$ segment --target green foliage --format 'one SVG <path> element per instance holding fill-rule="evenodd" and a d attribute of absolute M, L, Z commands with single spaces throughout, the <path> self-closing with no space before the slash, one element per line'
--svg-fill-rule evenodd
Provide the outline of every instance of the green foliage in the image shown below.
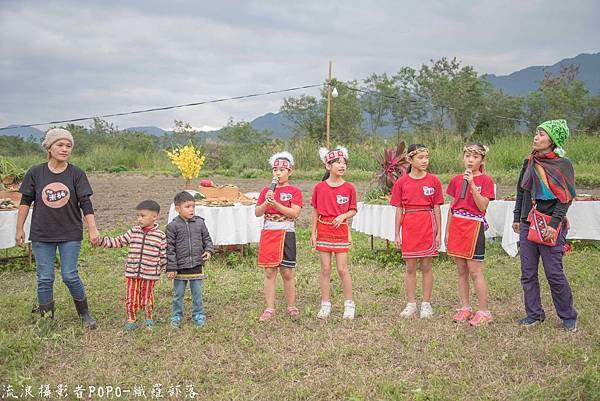
<path fill-rule="evenodd" d="M 219 134 L 219 137 L 222 141 L 239 145 L 247 145 L 264 144 L 268 142 L 272 136 L 271 131 L 259 131 L 254 128 L 247 122 L 242 121 L 236 122 L 231 118 Z"/>
<path fill-rule="evenodd" d="M 409 67 L 402 67 L 399 71 L 393 78 L 396 93 L 395 94 L 396 98 L 392 104 L 391 114 L 392 122 L 398 133 L 408 124 L 415 127 L 421 127 L 426 124 L 423 122 L 427 112 L 427 100 L 424 94 L 420 90 L 417 80 L 417 71 Z"/>
<path fill-rule="evenodd" d="M 298 98 L 285 98 L 281 110 L 285 115 L 293 124 L 293 129 L 296 137 L 306 137 L 314 141 L 323 143 L 326 124 L 325 118 L 326 108 L 326 103 L 313 96 L 302 95 Z"/>
<path fill-rule="evenodd" d="M 255 246 L 244 257 L 238 252 L 218 253 L 207 263 L 203 294 L 208 322 L 201 330 L 193 326 L 189 317 L 190 297 L 186 291 L 184 325 L 177 331 L 169 325 L 172 297 L 172 282 L 163 277 L 155 284 L 154 328 L 141 327 L 133 332 L 124 332 L 123 271 L 127 249 L 98 249 L 83 245 L 80 260 L 80 273 L 85 283 L 91 310 L 101 328 L 93 332 L 83 331 L 65 285 L 55 285 L 56 317 L 54 321 L 30 314 L 35 297 L 35 271 L 0 271 L 3 289 L 0 299 L 0 376 L 3 385 L 32 386 L 35 395 L 40 385 L 65 383 L 71 395 L 77 385 L 110 385 L 128 389 L 143 386 L 149 399 L 154 384 L 161 383 L 164 397 L 170 384 L 193 384 L 199 399 L 222 400 L 238 399 L 341 400 L 480 400 L 595 400 L 600 398 L 600 347 L 597 340 L 600 332 L 594 313 L 600 305 L 596 292 L 600 282 L 596 268 L 600 259 L 597 249 L 577 247 L 565 257 L 565 269 L 576 297 L 580 329 L 578 333 L 563 333 L 555 316 L 550 316 L 541 326 L 525 331 L 514 322 L 523 315 L 522 292 L 517 273 L 520 260 L 507 256 L 498 243 L 488 242 L 485 273 L 495 320 L 489 325 L 478 329 L 452 323 L 451 318 L 458 303 L 456 267 L 451 259 L 442 255 L 434 260 L 435 281 L 432 319 L 401 319 L 398 314 L 405 302 L 404 263 L 398 252 L 381 239 L 374 240 L 374 251 L 369 236 L 355 232 L 349 260 L 357 309 L 356 319 L 350 323 L 342 319 L 343 291 L 334 267 L 331 282 L 332 315 L 326 322 L 315 319 L 320 305 L 318 255 L 309 248 L 310 230 L 298 229 L 298 267 L 295 271 L 297 303 L 302 315 L 298 321 L 289 320 L 280 277 L 276 282 L 276 319 L 264 325 L 257 321 L 264 307 L 263 291 L 264 271 L 256 267 Z M 550 290 L 544 281 L 541 290 L 542 303 L 552 305 Z M 421 300 L 421 280 L 418 272 L 417 297 Z M 108 231 L 107 235 L 121 234 L 124 229 Z M 465 350 L 486 350 L 475 355 Z M 142 310 L 137 319 L 145 319 Z"/>
<path fill-rule="evenodd" d="M 420 91 L 425 94 L 431 105 L 437 106 L 434 112 L 438 115 L 437 125 L 441 130 L 444 126 L 444 120 L 447 115 L 453 120 L 457 132 L 464 138 L 470 137 L 471 129 L 475 124 L 476 114 L 479 110 L 484 98 L 484 89 L 487 83 L 480 79 L 476 71 L 470 66 L 461 67 L 459 61 L 455 58 L 450 60 L 443 58 L 432 62 L 431 66 L 423 65 L 420 70 L 417 79 Z"/>
<path fill-rule="evenodd" d="M 386 193 L 383 188 L 379 187 L 374 187 L 376 188 L 371 189 L 365 193 L 364 198 L 364 202 L 370 204 L 379 204 L 384 205 L 389 203 L 385 197 Z"/>
<path fill-rule="evenodd" d="M 268 160 L 273 153 L 285 150 L 289 151 L 295 156 L 296 168 L 293 177 L 299 179 L 320 180 L 325 171 L 316 151 L 321 144 L 306 138 L 293 138 L 287 141 L 276 139 L 265 144 L 242 145 L 230 143 L 203 143 L 202 148 L 207 158 L 204 168 L 204 174 L 215 174 L 234 177 L 269 177 L 271 173 Z M 94 145 L 86 148 L 86 140 L 91 140 L 85 132 L 81 132 L 83 151 L 77 144 L 71 161 L 86 171 L 104 171 L 108 172 L 137 171 L 155 172 L 177 174 L 161 148 L 150 149 L 142 153 L 133 142 L 130 147 L 112 139 L 101 140 L 94 138 Z M 514 184 L 526 155 L 531 151 L 532 135 L 507 133 L 502 135 L 496 135 L 484 141 L 491 149 L 486 159 L 486 169 L 499 184 Z M 462 157 L 463 140 L 458 136 L 440 131 L 425 131 L 419 130 L 410 135 L 403 135 L 408 143 L 422 143 L 430 148 L 430 171 L 439 175 L 442 180 L 447 180 L 454 174 L 463 170 Z M 598 134 L 574 133 L 566 144 L 567 156 L 574 162 L 578 187 L 589 187 L 600 186 L 600 150 Z M 349 146 L 350 156 L 347 179 L 369 181 L 373 180 L 379 167 L 376 156 L 383 154 L 384 149 L 397 144 L 397 139 L 386 139 L 376 136 L 362 143 L 354 143 Z M 4 156 L 22 170 L 32 166 L 46 161 L 45 153 L 37 150 L 32 153 Z M 121 133 L 123 142 L 128 142 L 129 133 Z"/>
<path fill-rule="evenodd" d="M 14 136 L 10 136 L 0 135 L 0 147 L 2 155 L 11 156 L 15 156 L 27 153 L 31 153 L 42 152 L 41 146 L 32 139 L 25 140 L 20 137 Z"/>
<path fill-rule="evenodd" d="M 359 98 L 357 92 L 350 89 L 356 86 L 356 81 L 341 82 L 334 78 L 331 82 L 332 87 L 336 88 L 339 95 L 331 100 L 332 104 L 330 119 L 330 133 L 332 140 L 332 145 L 354 143 L 362 140 L 364 136 L 362 128 L 362 113 Z M 325 84 L 321 92 L 320 99 L 313 96 L 302 95 L 298 98 L 285 98 L 280 111 L 294 124 L 292 128 L 297 138 L 307 138 L 319 144 L 325 144 L 326 138 L 327 85 Z"/>
<path fill-rule="evenodd" d="M 534 129 L 537 125 L 545 120 L 563 118 L 567 120 L 571 126 L 585 129 L 587 126 L 580 124 L 585 121 L 593 126 L 595 119 L 588 116 L 599 113 L 590 97 L 588 91 L 582 81 L 576 79 L 579 67 L 572 65 L 567 67 L 561 67 L 560 73 L 556 77 L 547 72 L 544 78 L 540 83 L 538 90 L 529 94 L 526 99 L 526 114 L 527 118 L 530 122 L 529 129 Z M 586 121 L 585 116 L 589 117 Z"/>
<path fill-rule="evenodd" d="M 371 92 L 361 95 L 359 102 L 361 107 L 369 116 L 370 136 L 376 136 L 378 128 L 391 124 L 388 120 L 387 116 L 391 114 L 394 109 L 395 100 L 390 97 L 396 96 L 395 79 L 388 77 L 385 73 L 380 75 L 374 74 L 364 80 L 365 88 Z"/>
<path fill-rule="evenodd" d="M 11 184 L 14 182 L 20 182 L 25 174 L 26 171 L 22 168 L 18 167 L 14 162 L 5 157 L 0 157 L 0 186 L 3 184 Z"/>

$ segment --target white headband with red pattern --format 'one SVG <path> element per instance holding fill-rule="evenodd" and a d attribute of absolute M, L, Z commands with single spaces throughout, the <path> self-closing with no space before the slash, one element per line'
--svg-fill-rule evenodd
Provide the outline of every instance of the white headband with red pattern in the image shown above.
<path fill-rule="evenodd" d="M 330 162 L 335 159 L 343 157 L 347 162 L 348 158 L 348 149 L 341 146 L 339 146 L 334 149 L 330 150 L 324 147 L 319 149 L 319 154 L 322 161 L 326 164 Z"/>
<path fill-rule="evenodd" d="M 288 152 L 280 152 L 273 155 L 269 160 L 269 162 L 272 168 L 280 167 L 292 170 L 294 163 L 294 159 L 292 155 Z"/>

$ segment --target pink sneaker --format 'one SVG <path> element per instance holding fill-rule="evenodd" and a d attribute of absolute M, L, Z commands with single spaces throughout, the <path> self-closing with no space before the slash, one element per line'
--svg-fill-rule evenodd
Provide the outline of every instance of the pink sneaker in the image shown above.
<path fill-rule="evenodd" d="M 465 322 L 467 321 L 473 316 L 472 311 L 470 307 L 462 307 L 464 308 L 457 309 L 457 313 L 453 316 L 453 320 L 456 322 Z"/>
<path fill-rule="evenodd" d="M 259 318 L 259 321 L 262 322 L 270 321 L 274 316 L 275 311 L 273 310 L 275 309 L 268 308 L 264 310 L 262 314 Z"/>
<path fill-rule="evenodd" d="M 490 311 L 485 311 L 485 312 L 480 310 L 476 312 L 474 316 L 469 322 L 470 326 L 477 327 L 486 324 L 492 321 L 493 320 L 492 315 Z"/>

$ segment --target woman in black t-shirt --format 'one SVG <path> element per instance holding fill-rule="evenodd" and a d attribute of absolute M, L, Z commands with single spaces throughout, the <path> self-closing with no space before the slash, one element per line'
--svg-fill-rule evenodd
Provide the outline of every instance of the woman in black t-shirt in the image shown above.
<path fill-rule="evenodd" d="M 23 245 L 25 237 L 23 227 L 32 203 L 34 203 L 29 240 L 31 240 L 36 262 L 38 307 L 34 311 L 43 315 L 49 312 L 54 319 L 54 300 L 53 296 L 54 268 L 57 247 L 60 255 L 61 276 L 72 296 L 78 313 L 85 327 L 96 328 L 96 322 L 89 312 L 84 286 L 77 269 L 77 265 L 83 233 L 82 211 L 88 228 L 90 242 L 96 246 L 99 241 L 99 233 L 96 225 L 93 208 L 90 197 L 93 193 L 85 173 L 74 165 L 68 163 L 74 144 L 73 138 L 70 132 L 64 129 L 55 128 L 48 131 L 42 144 L 48 150 L 48 162 L 34 166 L 27 172 L 19 190 L 22 194 L 17 220 L 16 241 L 18 245 Z"/>

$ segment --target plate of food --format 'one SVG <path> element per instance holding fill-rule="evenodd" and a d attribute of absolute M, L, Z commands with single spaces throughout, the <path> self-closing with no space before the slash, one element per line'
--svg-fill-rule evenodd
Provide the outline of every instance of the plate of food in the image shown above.
<path fill-rule="evenodd" d="M 14 210 L 18 209 L 18 204 L 13 199 L 7 198 L 0 198 L 0 211 L 7 211 Z"/>

